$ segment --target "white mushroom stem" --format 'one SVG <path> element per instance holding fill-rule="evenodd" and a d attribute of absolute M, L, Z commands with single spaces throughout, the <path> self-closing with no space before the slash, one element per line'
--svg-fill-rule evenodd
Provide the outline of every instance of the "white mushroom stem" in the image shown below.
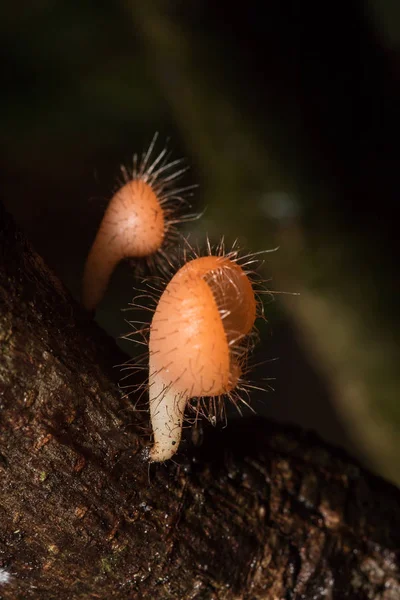
<path fill-rule="evenodd" d="M 185 407 L 188 400 L 187 395 L 174 389 L 171 384 L 165 384 L 160 374 L 151 375 L 149 380 L 150 412 L 151 421 L 154 437 L 154 444 L 150 452 L 150 461 L 155 462 L 160 462 L 168 460 L 175 454 L 178 449 L 181 437 Z"/>

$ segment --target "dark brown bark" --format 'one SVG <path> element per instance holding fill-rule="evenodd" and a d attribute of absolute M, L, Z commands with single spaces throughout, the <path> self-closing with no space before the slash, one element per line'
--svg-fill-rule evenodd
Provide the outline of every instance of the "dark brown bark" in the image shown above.
<path fill-rule="evenodd" d="M 72 299 L 3 212 L 0 245 L 0 474 L 0 598 L 78 598 L 225 599 L 338 598 L 394 600 L 400 598 L 398 551 L 400 544 L 400 493 L 395 487 L 368 473 L 338 449 L 331 448 L 312 435 L 257 419 L 237 421 L 224 430 L 207 430 L 203 445 L 195 449 L 188 436 L 175 462 L 149 467 L 142 451 L 149 442 L 147 421 L 120 396 L 112 367 L 123 359 L 114 342 L 106 337 Z"/>

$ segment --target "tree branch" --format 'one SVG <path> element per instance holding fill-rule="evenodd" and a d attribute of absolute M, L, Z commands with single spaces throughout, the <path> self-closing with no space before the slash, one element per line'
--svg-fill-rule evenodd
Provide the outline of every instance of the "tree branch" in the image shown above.
<path fill-rule="evenodd" d="M 125 360 L 116 346 L 89 318 L 49 270 L 0 207 L 0 347 L 1 351 L 0 374 L 0 592 L 2 599 L 37 598 L 121 598 L 184 599 L 338 598 L 394 600 L 400 596 L 400 582 L 396 551 L 400 545 L 400 493 L 395 487 L 368 473 L 340 451 L 326 445 L 313 435 L 258 419 L 236 421 L 223 431 L 207 429 L 203 445 L 195 448 L 188 434 L 177 461 L 149 467 L 142 453 L 148 442 L 147 421 L 118 391 L 112 366 Z"/>

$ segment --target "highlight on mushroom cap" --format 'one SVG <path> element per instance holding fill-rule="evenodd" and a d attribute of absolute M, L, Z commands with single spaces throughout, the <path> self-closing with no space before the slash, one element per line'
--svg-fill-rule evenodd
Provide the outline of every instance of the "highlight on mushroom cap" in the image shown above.
<path fill-rule="evenodd" d="M 165 221 L 164 212 L 156 195 L 150 185 L 141 179 L 137 179 L 129 181 L 115 193 L 108 207 L 98 233 L 99 239 L 109 246 L 102 250 L 114 253 L 117 261 L 129 257 L 144 257 L 154 253 L 160 248 L 165 236 Z M 109 238 L 112 231 L 112 239 Z"/>

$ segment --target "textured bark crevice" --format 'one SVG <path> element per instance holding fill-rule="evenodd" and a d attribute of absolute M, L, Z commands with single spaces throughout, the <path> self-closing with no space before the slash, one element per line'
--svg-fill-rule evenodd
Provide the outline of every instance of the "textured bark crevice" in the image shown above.
<path fill-rule="evenodd" d="M 1 212 L 0 260 L 0 598 L 121 598 L 184 599 L 339 598 L 393 600 L 400 597 L 398 550 L 400 546 L 400 493 L 395 487 L 363 470 L 343 452 L 327 445 L 313 435 L 258 419 L 236 421 L 223 430 L 207 428 L 203 445 L 195 448 L 188 433 L 176 461 L 149 467 L 142 452 L 149 443 L 147 419 L 119 394 L 112 366 L 125 360 L 115 344 L 95 325 L 34 252 L 5 213 Z"/>

